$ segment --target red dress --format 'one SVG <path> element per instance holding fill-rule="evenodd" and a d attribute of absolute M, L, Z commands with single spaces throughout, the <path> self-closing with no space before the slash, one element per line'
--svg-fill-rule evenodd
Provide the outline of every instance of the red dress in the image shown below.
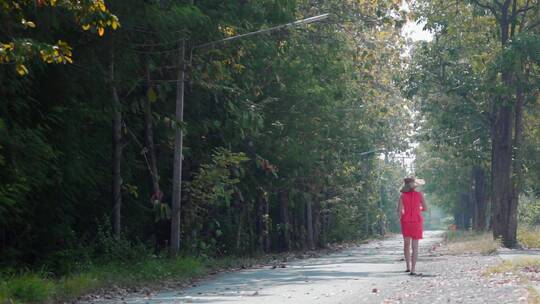
<path fill-rule="evenodd" d="M 422 239 L 423 233 L 423 218 L 421 214 L 422 197 L 422 193 L 414 191 L 404 192 L 401 194 L 401 198 L 403 205 L 403 212 L 400 219 L 402 233 L 404 237 L 410 237 L 413 239 Z"/>

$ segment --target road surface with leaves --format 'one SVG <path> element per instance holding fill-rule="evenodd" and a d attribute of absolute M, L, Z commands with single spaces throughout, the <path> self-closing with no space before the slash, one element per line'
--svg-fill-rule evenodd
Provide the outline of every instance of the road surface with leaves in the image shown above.
<path fill-rule="evenodd" d="M 97 300 L 92 303 L 147 303 L 151 304 L 166 303 L 291 303 L 299 304 L 306 303 L 427 303 L 526 303 L 526 289 L 518 283 L 517 278 L 509 275 L 497 276 L 485 276 L 485 267 L 501 262 L 499 256 L 472 255 L 447 256 L 436 250 L 442 241 L 442 231 L 428 231 L 420 244 L 421 249 L 417 271 L 423 275 L 413 277 L 404 272 L 404 263 L 402 259 L 402 241 L 399 235 L 376 241 L 322 257 L 296 261 L 279 265 L 222 274 L 203 283 L 184 290 L 168 291 L 148 295 L 112 300 Z"/>

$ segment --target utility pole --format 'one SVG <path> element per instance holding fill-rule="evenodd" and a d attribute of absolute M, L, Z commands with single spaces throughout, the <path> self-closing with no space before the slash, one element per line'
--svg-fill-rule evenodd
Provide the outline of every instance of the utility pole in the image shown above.
<path fill-rule="evenodd" d="M 183 147 L 183 119 L 184 101 L 185 71 L 186 67 L 185 60 L 185 54 L 186 44 L 185 40 L 182 40 L 178 58 L 179 64 L 177 87 L 176 91 L 175 128 L 174 156 L 173 179 L 173 186 L 172 203 L 170 240 L 171 250 L 174 255 L 178 254 L 180 246 L 181 206 L 181 190 Z"/>

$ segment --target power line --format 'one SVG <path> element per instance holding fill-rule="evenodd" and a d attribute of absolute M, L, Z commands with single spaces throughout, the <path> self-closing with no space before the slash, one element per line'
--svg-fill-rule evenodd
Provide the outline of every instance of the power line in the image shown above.
<path fill-rule="evenodd" d="M 215 45 L 221 43 L 225 43 L 231 41 L 240 39 L 277 30 L 289 27 L 292 27 L 300 25 L 307 24 L 320 21 L 328 18 L 331 15 L 327 13 L 325 14 L 319 15 L 299 20 L 289 23 L 272 27 L 251 32 L 230 37 L 193 46 L 192 51 L 195 49 L 200 49 Z"/>

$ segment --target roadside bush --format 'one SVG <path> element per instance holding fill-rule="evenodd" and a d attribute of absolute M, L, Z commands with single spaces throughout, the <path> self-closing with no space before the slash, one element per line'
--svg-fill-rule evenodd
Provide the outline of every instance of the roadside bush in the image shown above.
<path fill-rule="evenodd" d="M 54 293 L 54 285 L 50 280 L 43 278 L 36 274 L 25 274 L 23 275 L 4 279 L 2 284 L 0 286 L 0 298 L 2 301 L 7 303 L 20 301 L 26 303 L 42 303 L 50 300 Z"/>
<path fill-rule="evenodd" d="M 102 282 L 92 273 L 81 273 L 79 274 L 73 275 L 62 279 L 57 282 L 56 286 L 56 294 L 57 298 L 64 299 L 68 299 L 73 298 L 79 296 L 83 294 L 89 293 L 99 288 L 105 284 Z"/>
<path fill-rule="evenodd" d="M 520 244 L 527 248 L 540 248 L 540 226 L 536 226 L 538 227 L 521 227 L 518 229 L 518 233 L 517 237 Z"/>
<path fill-rule="evenodd" d="M 333 199 L 335 200 L 328 201 L 322 206 L 326 207 L 329 213 L 329 217 L 331 222 L 329 231 L 328 232 L 328 241 L 333 242 L 339 242 L 353 240 L 360 238 L 360 233 L 361 214 L 356 206 L 347 201 L 339 199 Z"/>
<path fill-rule="evenodd" d="M 93 253 L 94 258 L 101 262 L 107 263 L 115 261 L 121 263 L 125 263 L 139 260 L 150 255 L 150 250 L 142 242 L 136 241 L 132 241 L 122 236 L 119 238 L 114 238 L 110 221 L 105 219 L 102 223 L 98 225 L 97 236 L 92 249 L 91 247 L 90 249 Z"/>
<path fill-rule="evenodd" d="M 444 250 L 449 254 L 467 254 L 471 253 L 490 254 L 496 253 L 500 246 L 500 240 L 494 240 L 492 234 L 489 232 L 485 232 L 481 233 L 462 230 L 451 231 L 446 232 L 445 237 L 445 243 Z"/>
<path fill-rule="evenodd" d="M 43 268 L 54 275 L 54 277 L 58 277 L 67 275 L 79 272 L 83 270 L 89 265 L 91 264 L 91 249 L 82 247 L 81 248 L 67 249 L 61 250 L 53 253 L 48 256 L 43 263 Z"/>
<path fill-rule="evenodd" d="M 532 194 L 528 195 L 524 195 L 520 196 L 520 203 L 518 207 L 518 221 L 521 225 L 530 226 L 536 226 L 540 225 L 540 200 Z"/>
<path fill-rule="evenodd" d="M 139 286 L 167 280 L 176 281 L 181 281 L 198 278 L 206 274 L 212 268 L 220 269 L 233 261 L 210 260 L 194 257 L 180 257 L 176 258 L 143 256 L 139 260 L 128 263 L 121 263 L 117 261 L 96 265 L 89 264 L 84 271 L 67 275 L 58 279 L 50 279 L 42 273 L 6 274 L 0 276 L 0 304 L 9 303 L 45 303 L 66 301 L 91 292 L 114 285 L 119 286 Z"/>

